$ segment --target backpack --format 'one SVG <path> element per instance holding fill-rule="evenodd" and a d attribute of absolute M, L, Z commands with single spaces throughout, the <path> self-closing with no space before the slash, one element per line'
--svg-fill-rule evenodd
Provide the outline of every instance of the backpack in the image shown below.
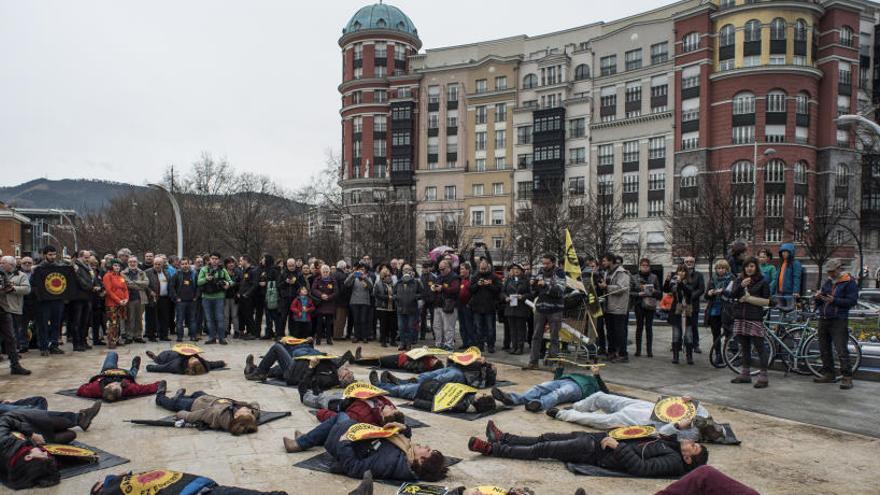
<path fill-rule="evenodd" d="M 279 298 L 277 286 L 275 281 L 268 281 L 266 289 L 266 308 L 272 310 L 277 309 L 279 304 Z"/>

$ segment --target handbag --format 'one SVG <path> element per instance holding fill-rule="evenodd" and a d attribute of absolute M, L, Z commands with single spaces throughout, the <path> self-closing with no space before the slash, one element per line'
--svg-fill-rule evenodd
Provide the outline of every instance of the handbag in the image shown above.
<path fill-rule="evenodd" d="M 662 311 L 671 311 L 674 300 L 672 293 L 664 293 L 659 303 L 658 308 Z"/>
<path fill-rule="evenodd" d="M 675 315 L 682 315 L 689 318 L 692 316 L 693 310 L 693 306 L 689 304 L 683 303 L 677 303 L 675 309 Z"/>

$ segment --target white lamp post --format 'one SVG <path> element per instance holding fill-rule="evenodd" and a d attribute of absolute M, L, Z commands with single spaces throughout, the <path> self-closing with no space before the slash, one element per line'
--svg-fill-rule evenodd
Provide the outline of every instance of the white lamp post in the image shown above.
<path fill-rule="evenodd" d="M 175 217 L 177 236 L 177 253 L 178 259 L 183 258 L 183 238 L 182 219 L 178 203 L 171 192 L 162 185 L 150 183 L 147 187 L 162 191 L 166 194 L 172 206 Z"/>

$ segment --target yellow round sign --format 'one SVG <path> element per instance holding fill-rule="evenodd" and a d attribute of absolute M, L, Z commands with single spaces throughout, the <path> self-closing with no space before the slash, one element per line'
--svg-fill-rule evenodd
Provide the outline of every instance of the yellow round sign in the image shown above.
<path fill-rule="evenodd" d="M 480 359 L 481 355 L 481 350 L 477 347 L 473 346 L 462 352 L 454 353 L 449 356 L 449 360 L 461 365 L 466 366 L 471 364 L 475 362 Z"/>
<path fill-rule="evenodd" d="M 508 495 L 508 490 L 495 486 L 479 486 L 475 488 L 477 492 L 481 495 Z"/>
<path fill-rule="evenodd" d="M 172 347 L 173 351 L 181 355 L 186 356 L 192 356 L 197 355 L 203 352 L 200 348 L 192 344 L 177 344 Z"/>
<path fill-rule="evenodd" d="M 163 470 L 153 470 L 140 473 L 135 473 L 128 476 L 120 483 L 120 491 L 125 494 L 157 494 L 163 489 L 177 482 L 183 477 L 183 473 Z"/>
<path fill-rule="evenodd" d="M 364 382 L 356 382 L 349 385 L 343 390 L 343 398 L 367 399 L 381 395 L 385 395 L 389 392 Z"/>
<path fill-rule="evenodd" d="M 82 458 L 97 458 L 97 453 L 91 450 L 70 445 L 58 444 L 46 444 L 42 446 L 48 453 L 57 456 L 73 457 Z"/>
<path fill-rule="evenodd" d="M 648 437 L 656 434 L 656 429 L 652 426 L 628 426 L 614 429 L 609 432 L 609 436 L 618 440 L 633 439 Z"/>
<path fill-rule="evenodd" d="M 686 401 L 681 397 L 664 397 L 655 404 L 654 411 L 654 415 L 661 421 L 667 423 L 672 423 L 684 420 L 692 420 L 696 415 L 696 405 L 691 401 Z"/>
<path fill-rule="evenodd" d="M 397 434 L 399 431 L 398 427 L 394 426 L 389 426 L 381 427 L 365 423 L 358 423 L 351 426 L 346 433 L 346 438 L 351 441 L 358 441 L 384 438 L 388 438 Z"/>
<path fill-rule="evenodd" d="M 296 338 L 289 336 L 284 336 L 278 341 L 285 345 L 290 345 L 292 346 L 302 344 L 307 342 L 307 339 Z"/>
<path fill-rule="evenodd" d="M 56 296 L 63 294 L 65 292 L 67 285 L 67 278 L 60 273 L 54 272 L 46 276 L 44 283 L 45 290 L 51 295 Z"/>

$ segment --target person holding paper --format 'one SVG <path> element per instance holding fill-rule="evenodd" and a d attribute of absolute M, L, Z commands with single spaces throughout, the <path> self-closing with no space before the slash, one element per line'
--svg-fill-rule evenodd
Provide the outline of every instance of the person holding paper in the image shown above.
<path fill-rule="evenodd" d="M 658 300 L 662 295 L 659 289 L 659 280 L 656 274 L 652 272 L 650 259 L 644 258 L 639 261 L 639 271 L 637 277 L 638 290 L 634 292 L 635 300 L 634 306 L 636 318 L 636 349 L 634 356 L 639 357 L 642 353 L 642 341 L 643 331 L 646 338 L 645 347 L 647 357 L 653 357 L 652 343 L 653 339 L 653 322 Z"/>
<path fill-rule="evenodd" d="M 526 337 L 528 318 L 531 312 L 530 308 L 525 303 L 531 294 L 531 288 L 528 279 L 523 276 L 523 267 L 517 263 L 513 263 L 508 267 L 509 275 L 504 283 L 502 294 L 506 303 L 504 311 L 504 315 L 507 320 L 507 324 L 510 329 L 510 355 L 523 355 Z"/>

